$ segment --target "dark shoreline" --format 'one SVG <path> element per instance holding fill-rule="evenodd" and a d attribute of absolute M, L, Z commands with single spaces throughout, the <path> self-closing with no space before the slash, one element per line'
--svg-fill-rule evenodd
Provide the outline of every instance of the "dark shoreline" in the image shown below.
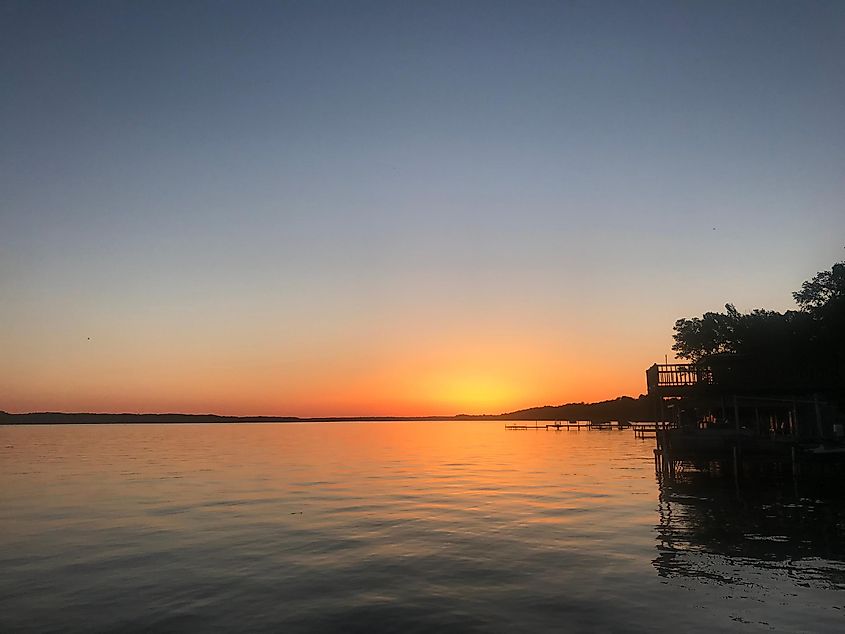
<path fill-rule="evenodd" d="M 563 405 L 538 407 L 498 414 L 459 414 L 451 416 L 344 416 L 322 417 L 268 416 L 224 416 L 212 414 L 148 413 L 75 413 L 51 412 L 11 413 L 0 411 L 0 425 L 105 424 L 129 424 L 156 423 L 167 424 L 190 423 L 261 423 L 383 421 L 415 421 L 520 420 L 535 421 L 575 420 L 600 422 L 610 420 L 638 421 L 655 421 L 656 401 L 643 395 L 638 398 L 624 397 L 593 403 L 571 403 Z"/>
<path fill-rule="evenodd" d="M 209 415 L 173 414 L 142 414 L 62 413 L 0 414 L 0 426 L 25 425 L 58 425 L 91 424 L 105 425 L 114 424 L 191 424 L 198 423 L 221 424 L 244 423 L 292 423 L 315 422 L 350 422 L 429 421 L 440 422 L 460 420 L 497 420 L 499 416 L 480 415 L 476 416 L 454 416 L 392 417 L 388 416 L 338 417 L 274 417 L 270 416 L 244 417 Z"/>

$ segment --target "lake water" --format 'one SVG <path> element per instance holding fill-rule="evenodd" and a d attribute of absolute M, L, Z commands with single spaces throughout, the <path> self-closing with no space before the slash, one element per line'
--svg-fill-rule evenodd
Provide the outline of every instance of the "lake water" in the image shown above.
<path fill-rule="evenodd" d="M 655 478 L 651 441 L 636 440 L 630 431 L 506 431 L 501 422 L 58 426 L 0 427 L 0 631 L 326 631 L 364 632 L 667 631 L 845 631 L 845 513 L 842 500 L 795 485 L 737 494 L 732 482 L 693 473 L 663 488 Z"/>

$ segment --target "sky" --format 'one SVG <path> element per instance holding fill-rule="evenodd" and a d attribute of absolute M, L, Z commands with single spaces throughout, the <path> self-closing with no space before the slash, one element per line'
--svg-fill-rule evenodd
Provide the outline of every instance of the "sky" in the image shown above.
<path fill-rule="evenodd" d="M 208 412 L 249 415 L 407 415 L 503 412 L 531 406 L 603 399 L 645 392 L 644 368 L 670 355 L 674 320 L 735 303 L 739 309 L 793 309 L 792 290 L 845 255 L 845 2 L 519 2 L 287 1 L 0 2 L 0 409 L 10 411 Z"/>

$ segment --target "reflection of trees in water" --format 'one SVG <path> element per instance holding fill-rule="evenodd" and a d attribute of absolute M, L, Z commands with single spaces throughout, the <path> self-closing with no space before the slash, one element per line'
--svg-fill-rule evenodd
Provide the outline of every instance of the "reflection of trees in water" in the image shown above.
<path fill-rule="evenodd" d="M 750 584 L 749 571 L 768 570 L 786 574 L 798 583 L 811 583 L 845 589 L 845 502 L 842 498 L 841 482 L 814 482 L 750 484 L 745 482 L 739 492 L 730 478 L 716 477 L 700 472 L 678 473 L 674 481 L 661 483 L 657 523 L 658 554 L 653 563 L 659 575 L 665 577 L 692 577 L 724 584 Z"/>

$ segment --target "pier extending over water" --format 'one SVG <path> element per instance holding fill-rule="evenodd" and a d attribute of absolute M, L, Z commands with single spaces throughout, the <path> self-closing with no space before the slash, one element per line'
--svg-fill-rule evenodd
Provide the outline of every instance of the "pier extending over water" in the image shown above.
<path fill-rule="evenodd" d="M 653 436 L 658 428 L 662 429 L 666 424 L 655 422 L 639 422 L 635 423 L 626 421 L 588 421 L 571 420 L 567 421 L 556 421 L 550 422 L 536 421 L 532 424 L 526 423 L 505 423 L 505 430 L 551 430 L 555 431 L 568 430 L 595 430 L 599 431 L 633 429 L 636 436 L 641 437 Z"/>

